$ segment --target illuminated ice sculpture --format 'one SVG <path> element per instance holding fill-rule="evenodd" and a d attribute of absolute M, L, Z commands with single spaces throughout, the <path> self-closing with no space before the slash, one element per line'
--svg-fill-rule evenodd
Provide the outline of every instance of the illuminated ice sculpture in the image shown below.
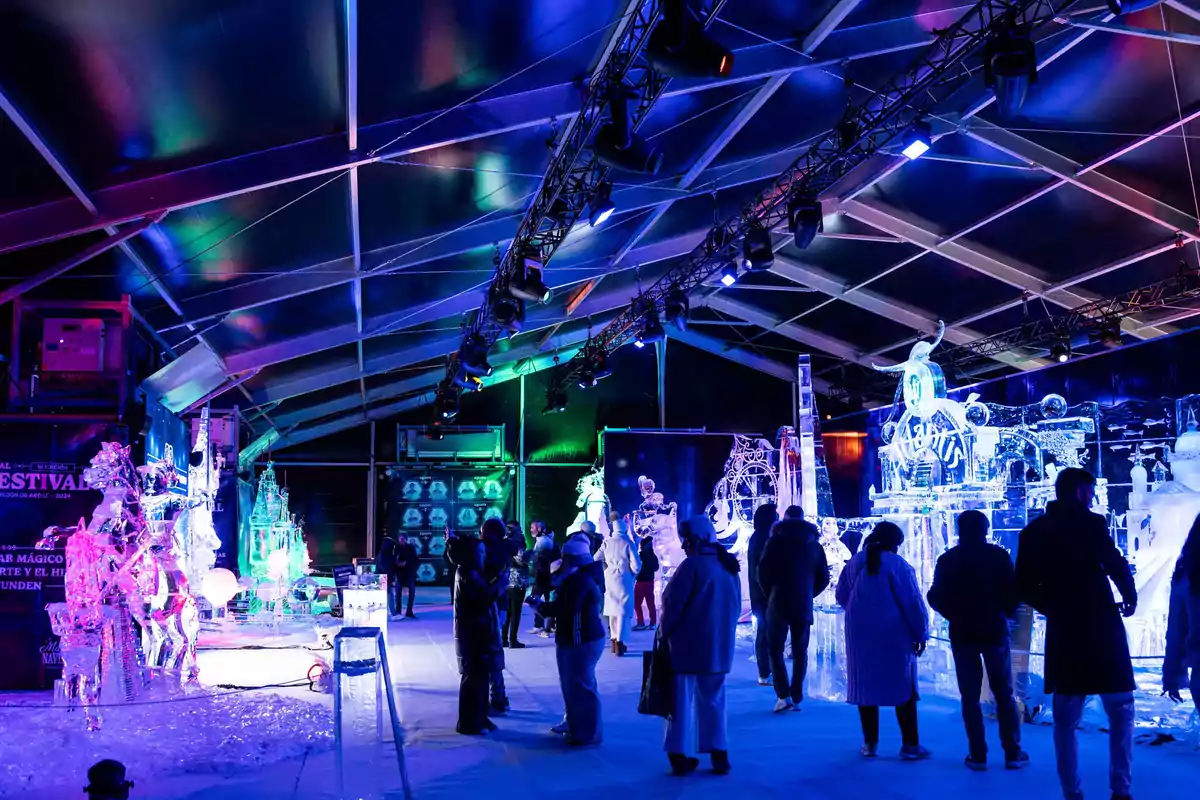
<path fill-rule="evenodd" d="M 246 540 L 242 542 L 239 563 L 243 577 L 248 577 L 252 586 L 251 606 L 253 611 L 261 611 L 265 606 L 282 613 L 288 595 L 287 588 L 302 580 L 310 571 L 310 559 L 303 533 L 303 525 L 290 510 L 288 490 L 278 486 L 273 463 L 269 462 L 259 479 L 257 493 L 250 518 Z"/>
<path fill-rule="evenodd" d="M 582 529 L 582 523 L 586 521 L 592 522 L 598 534 L 607 538 L 609 531 L 609 513 L 611 509 L 610 501 L 604 489 L 604 467 L 595 467 L 578 481 L 576 489 L 578 494 L 577 506 L 580 510 L 572 524 L 566 531 L 567 536 Z"/>

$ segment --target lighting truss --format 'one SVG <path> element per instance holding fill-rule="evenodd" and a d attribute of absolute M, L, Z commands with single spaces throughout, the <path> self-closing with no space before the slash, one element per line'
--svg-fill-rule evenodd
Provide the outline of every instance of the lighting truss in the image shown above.
<path fill-rule="evenodd" d="M 1057 315 L 1028 322 L 1008 330 L 935 353 L 934 360 L 960 370 L 1003 353 L 1025 348 L 1036 349 L 1070 341 L 1076 335 L 1117 328 L 1125 317 L 1151 310 L 1171 308 L 1191 300 L 1200 299 L 1200 272 L 1183 263 L 1174 276 L 1114 297 L 1097 300 Z"/>
<path fill-rule="evenodd" d="M 630 132 L 637 131 L 664 90 L 669 79 L 651 67 L 641 54 L 662 14 L 663 0 L 636 0 L 619 21 L 616 32 L 586 87 L 581 111 L 566 126 L 537 193 L 508 248 L 496 268 L 484 301 L 464 329 L 463 340 L 477 335 L 489 348 L 507 332 L 490 316 L 490 300 L 506 287 L 528 254 L 534 256 L 545 266 L 582 215 L 611 170 L 601 164 L 589 146 L 598 128 L 606 121 L 606 113 L 613 91 L 632 91 L 638 100 L 630 115 Z M 706 26 L 714 19 L 727 0 L 713 0 L 702 22 Z M 457 352 L 448 360 L 446 387 L 450 387 L 460 364 Z"/>
<path fill-rule="evenodd" d="M 1033 30 L 1053 19 L 1075 0 L 982 0 L 947 29 L 907 68 L 860 105 L 847 111 L 843 120 L 799 158 L 766 189 L 731 218 L 715 226 L 702 244 L 637 297 L 619 316 L 595 337 L 596 348 L 610 353 L 635 338 L 641 314 L 651 306 L 661 313 L 665 295 L 675 289 L 691 293 L 725 265 L 736 258 L 746 233 L 757 228 L 772 229 L 787 222 L 789 202 L 800 197 L 816 198 L 870 157 L 904 136 L 909 130 L 957 92 L 973 75 L 967 58 L 980 52 L 990 37 L 1015 24 Z M 572 383 L 585 364 L 579 354 L 556 369 L 550 380 L 550 390 L 560 390 Z"/>

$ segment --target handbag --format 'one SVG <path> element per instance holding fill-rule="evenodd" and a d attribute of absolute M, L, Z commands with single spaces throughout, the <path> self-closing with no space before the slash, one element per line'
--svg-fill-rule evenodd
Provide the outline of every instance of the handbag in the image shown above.
<path fill-rule="evenodd" d="M 643 672 L 641 692 L 638 707 L 638 714 L 668 718 L 671 714 L 674 702 L 674 680 L 675 674 L 671 664 L 669 650 L 664 642 L 658 642 L 653 650 L 643 652 Z"/>

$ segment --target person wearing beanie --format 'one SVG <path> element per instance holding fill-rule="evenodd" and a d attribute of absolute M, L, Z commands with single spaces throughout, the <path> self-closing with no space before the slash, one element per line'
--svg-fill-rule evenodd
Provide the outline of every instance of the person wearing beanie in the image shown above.
<path fill-rule="evenodd" d="M 87 773 L 89 784 L 84 790 L 87 794 L 90 800 L 127 800 L 130 795 L 129 790 L 134 786 L 134 782 L 126 780 L 126 768 L 122 763 L 110 759 L 106 759 L 98 762 L 90 768 Z"/>
<path fill-rule="evenodd" d="M 628 532 L 628 525 L 618 521 L 611 529 L 609 536 L 604 542 L 602 553 L 605 565 L 605 585 L 604 614 L 609 619 L 612 650 L 613 655 L 623 656 L 627 650 L 625 639 L 632 623 L 634 583 L 641 566 L 637 548 Z"/>
<path fill-rule="evenodd" d="M 551 730 L 555 733 L 564 735 L 571 746 L 588 746 L 598 744 L 602 741 L 601 707 L 595 668 L 602 654 L 605 633 L 601 615 L 602 597 L 587 537 L 573 536 L 562 546 L 562 559 L 555 563 L 551 581 L 555 595 L 553 600 L 544 601 L 532 596 L 528 602 L 536 608 L 538 614 L 555 620 L 555 653 L 565 711 L 564 722 Z"/>
<path fill-rule="evenodd" d="M 687 557 L 674 573 L 663 593 L 662 610 L 656 645 L 667 649 L 675 676 L 673 707 L 668 719 L 664 745 L 674 774 L 682 776 L 694 772 L 700 760 L 687 752 L 693 730 L 698 728 L 698 752 L 710 754 L 713 771 L 722 776 L 731 771 L 728 753 L 725 683 L 727 675 L 732 669 L 737 623 L 741 613 L 742 603 L 739 561 L 717 542 L 717 533 L 708 515 L 700 514 L 680 525 L 680 538 Z"/>

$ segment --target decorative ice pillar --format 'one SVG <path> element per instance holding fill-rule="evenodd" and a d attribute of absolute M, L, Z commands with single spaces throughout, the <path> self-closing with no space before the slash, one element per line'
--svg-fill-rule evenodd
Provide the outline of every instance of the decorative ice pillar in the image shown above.
<path fill-rule="evenodd" d="M 382 800 L 391 793 L 384 788 L 388 782 L 382 777 L 390 772 L 391 749 L 384 745 L 389 727 L 384 724 L 385 704 L 390 723 L 390 732 L 405 798 L 412 797 L 403 752 L 403 738 L 389 670 L 386 649 L 380 629 L 373 627 L 345 627 L 336 636 L 334 642 L 334 672 L 335 750 L 339 787 L 339 797 L 357 800 Z"/>

